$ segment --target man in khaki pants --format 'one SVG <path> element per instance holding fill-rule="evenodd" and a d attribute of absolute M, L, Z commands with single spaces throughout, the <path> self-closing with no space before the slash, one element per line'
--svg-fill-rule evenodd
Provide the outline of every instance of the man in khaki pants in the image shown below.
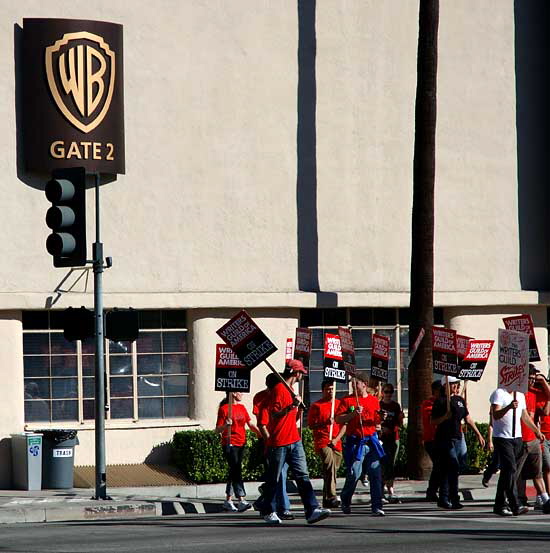
<path fill-rule="evenodd" d="M 322 460 L 324 484 L 323 489 L 323 507 L 330 508 L 336 508 L 341 504 L 337 497 L 336 486 L 336 475 L 342 460 L 342 449 L 341 438 L 345 431 L 345 427 L 334 422 L 332 407 L 332 402 L 335 392 L 334 380 L 326 379 L 322 382 L 322 398 L 311 405 L 308 415 L 308 426 L 312 430 L 315 450 Z M 330 430 L 332 424 L 332 435 Z"/>

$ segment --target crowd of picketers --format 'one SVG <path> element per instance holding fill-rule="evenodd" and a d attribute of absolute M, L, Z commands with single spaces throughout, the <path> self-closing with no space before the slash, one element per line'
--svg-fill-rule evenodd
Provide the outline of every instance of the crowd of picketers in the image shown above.
<path fill-rule="evenodd" d="M 291 469 L 304 509 L 307 522 L 311 524 L 327 518 L 335 508 L 346 514 L 351 514 L 353 496 L 359 482 L 370 488 L 372 516 L 385 516 L 384 504 L 401 502 L 394 492 L 394 474 L 399 445 L 399 431 L 405 417 L 400 404 L 393 399 L 394 387 L 390 382 L 381 386 L 359 371 L 352 380 L 352 393 L 336 399 L 334 380 L 325 379 L 322 383 L 322 397 L 309 407 L 306 423 L 312 431 L 315 451 L 322 463 L 323 479 L 322 506 L 317 500 L 310 481 L 305 454 L 297 424 L 303 405 L 301 397 L 292 392 L 295 386 L 308 372 L 300 360 L 290 360 L 281 376 L 272 373 L 267 376 L 265 389 L 255 395 L 253 401 L 254 424 L 243 403 L 241 392 L 231 392 L 220 404 L 216 425 L 229 468 L 224 510 L 242 512 L 254 507 L 268 524 L 274 525 L 294 518 L 286 490 L 287 470 Z M 422 403 L 423 443 L 433 464 L 425 499 L 435 502 L 443 510 L 463 509 L 459 494 L 459 474 L 465 465 L 467 452 L 463 423 L 472 429 L 482 447 L 492 450 L 492 458 L 482 477 L 482 483 L 486 488 L 491 477 L 500 470 L 493 512 L 501 516 L 517 516 L 528 512 L 525 481 L 532 479 L 537 492 L 535 507 L 550 514 L 550 387 L 546 379 L 534 366 L 530 365 L 529 392 L 512 394 L 501 388 L 496 389 L 490 396 L 489 432 L 487 444 L 469 413 L 465 399 L 460 393 L 461 381 L 451 376 L 432 382 L 432 396 Z M 260 488 L 261 495 L 253 504 L 247 501 L 242 476 L 242 464 L 247 426 L 259 436 L 265 448 L 265 482 Z M 344 485 L 338 497 L 336 475 L 343 461 L 346 468 Z"/>

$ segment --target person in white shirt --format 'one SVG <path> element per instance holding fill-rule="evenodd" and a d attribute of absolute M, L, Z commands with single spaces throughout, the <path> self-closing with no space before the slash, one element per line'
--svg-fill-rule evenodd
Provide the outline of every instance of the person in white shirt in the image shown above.
<path fill-rule="evenodd" d="M 521 426 L 521 421 L 534 432 L 538 439 L 542 441 L 544 437 L 527 412 L 524 393 L 516 392 L 515 396 L 502 388 L 498 388 L 490 395 L 491 413 L 493 424 L 493 442 L 495 451 L 499 457 L 501 469 L 498 482 L 493 512 L 501 516 L 518 516 L 527 513 L 530 508 L 520 505 L 518 500 L 516 482 L 517 464 L 522 455 L 523 449 Z M 504 504 L 507 498 L 509 507 Z"/>

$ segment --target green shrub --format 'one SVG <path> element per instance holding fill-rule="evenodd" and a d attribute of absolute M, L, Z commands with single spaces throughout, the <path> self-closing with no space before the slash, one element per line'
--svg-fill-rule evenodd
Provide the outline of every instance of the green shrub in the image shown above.
<path fill-rule="evenodd" d="M 198 484 L 226 482 L 227 477 L 227 464 L 223 456 L 219 435 L 210 430 L 177 431 L 171 443 L 174 462 L 191 481 Z M 246 447 L 243 459 L 243 480 L 248 481 L 258 481 L 262 480 L 264 469 L 263 463 L 264 457 L 263 447 L 255 434 L 248 430 Z M 487 464 L 490 453 L 486 450 L 481 449 L 473 432 L 469 428 L 466 434 L 466 439 L 468 450 L 469 473 L 479 473 Z M 314 452 L 312 431 L 305 427 L 302 437 L 310 478 L 320 478 L 322 474 L 320 457 Z M 407 437 L 407 426 L 400 430 L 400 447 L 396 464 L 396 475 L 406 477 L 407 455 L 406 441 Z M 488 425 L 481 423 L 478 427 L 483 436 L 487 436 Z M 345 476 L 345 467 L 343 462 L 337 476 Z"/>

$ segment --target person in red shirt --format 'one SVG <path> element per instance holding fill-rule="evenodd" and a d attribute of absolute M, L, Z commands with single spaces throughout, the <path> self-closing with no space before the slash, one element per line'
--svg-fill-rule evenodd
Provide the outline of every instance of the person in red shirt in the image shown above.
<path fill-rule="evenodd" d="M 308 414 L 308 426 L 313 431 L 314 449 L 321 459 L 323 466 L 323 507 L 335 508 L 340 506 L 340 502 L 337 497 L 336 486 L 336 476 L 342 460 L 342 448 L 341 439 L 345 431 L 345 426 L 340 427 L 334 420 L 332 416 L 332 401 L 335 394 L 335 382 L 331 379 L 325 379 L 322 383 L 322 398 L 311 405 Z M 338 403 L 336 399 L 335 410 Z"/>
<path fill-rule="evenodd" d="M 220 433 L 224 455 L 229 465 L 229 471 L 226 489 L 226 498 L 224 505 L 224 510 L 244 512 L 253 506 L 244 499 L 246 494 L 242 478 L 242 461 L 246 439 L 246 425 L 259 435 L 257 427 L 252 423 L 246 408 L 242 403 L 242 392 L 230 392 L 232 396 L 231 414 L 229 411 L 229 394 L 220 404 L 216 425 L 216 432 Z M 236 506 L 233 502 L 231 490 L 232 488 L 238 502 Z"/>
<path fill-rule="evenodd" d="M 253 399 L 253 413 L 256 417 L 257 425 L 261 435 L 261 439 L 258 445 L 264 452 L 264 482 L 267 478 L 268 464 L 268 453 L 270 444 L 268 427 L 269 423 L 269 410 L 268 412 L 269 400 L 271 391 L 280 380 L 277 374 L 270 372 L 265 379 L 266 388 L 257 393 Z M 275 498 L 272 504 L 272 511 L 276 512 L 278 516 L 281 520 L 293 520 L 294 516 L 291 511 L 291 506 L 286 487 L 287 482 L 288 464 L 285 463 L 281 471 L 281 475 L 277 485 L 277 489 Z M 264 484 L 259 487 L 260 495 L 263 496 L 264 490 Z M 261 496 L 253 506 L 255 507 L 261 503 Z"/>
<path fill-rule="evenodd" d="M 280 524 L 281 520 L 277 514 L 272 508 L 272 503 L 275 496 L 278 483 L 284 463 L 287 462 L 294 476 L 296 483 L 304 508 L 307 522 L 311 524 L 330 516 L 330 510 L 319 507 L 309 476 L 304 449 L 296 424 L 299 413 L 298 406 L 302 405 L 301 397 L 290 392 L 295 383 L 299 382 L 307 371 L 301 361 L 290 360 L 283 374 L 286 383 L 280 382 L 273 388 L 267 408 L 269 415 L 268 430 L 270 438 L 269 459 L 269 467 L 262 500 L 257 502 L 266 523 L 271 524 Z"/>
<path fill-rule="evenodd" d="M 379 400 L 373 395 L 369 393 L 366 377 L 358 373 L 353 380 L 354 394 L 342 398 L 339 403 L 335 419 L 337 423 L 346 425 L 346 438 L 344 446 L 344 456 L 347 467 L 347 471 L 345 483 L 340 495 L 342 512 L 346 514 L 351 513 L 351 501 L 358 481 L 363 471 L 368 474 L 370 484 L 371 508 L 373 516 L 385 516 L 382 506 L 382 479 L 380 459 L 384 456 L 384 449 L 378 439 L 377 430 L 381 421 Z"/>
<path fill-rule="evenodd" d="M 550 500 L 549 496 L 545 489 L 544 482 L 542 475 L 542 455 L 541 444 L 534 432 L 522 421 L 521 423 L 522 435 L 525 451 L 518 463 L 517 472 L 517 480 L 518 498 L 523 505 L 527 505 L 526 480 L 533 478 L 533 483 L 537 493 L 537 499 L 540 507 Z M 550 389 L 546 381 L 533 364 L 529 364 L 529 379 L 528 383 L 529 387 L 525 396 L 527 412 L 534 422 L 537 418 L 537 405 L 545 404 L 550 398 Z"/>
<path fill-rule="evenodd" d="M 537 403 L 537 412 L 540 429 L 545 438 L 544 442 L 542 444 L 542 466 L 543 478 L 545 486 L 545 491 L 550 494 L 550 400 L 546 398 L 542 398 Z M 545 382 L 540 381 L 541 388 L 548 388 L 548 381 L 544 378 Z M 539 383 L 536 382 L 537 386 Z"/>
<path fill-rule="evenodd" d="M 437 502 L 441 476 L 438 460 L 436 456 L 435 439 L 436 425 L 432 424 L 431 416 L 433 405 L 436 400 L 441 394 L 441 384 L 440 379 L 432 382 L 431 388 L 432 394 L 429 398 L 423 401 L 421 405 L 422 422 L 423 442 L 424 447 L 432 462 L 432 468 L 426 493 L 426 498 L 428 501 Z"/>

